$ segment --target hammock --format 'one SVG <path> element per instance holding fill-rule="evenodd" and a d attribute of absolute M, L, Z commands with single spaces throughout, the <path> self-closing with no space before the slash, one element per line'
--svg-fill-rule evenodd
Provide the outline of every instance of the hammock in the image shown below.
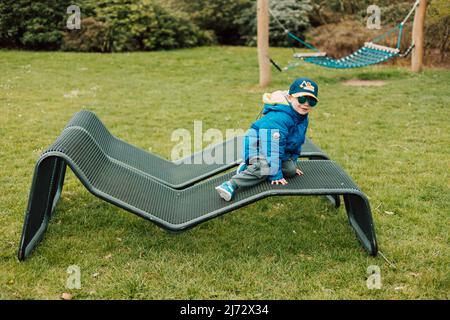
<path fill-rule="evenodd" d="M 326 67 L 340 69 L 362 67 L 380 63 L 396 56 L 399 54 L 399 49 L 378 45 L 371 42 L 366 42 L 362 48 L 353 53 L 338 60 L 323 56 L 314 56 L 302 58 L 307 62 Z M 293 55 L 297 58 L 301 58 L 299 55 Z"/>
<path fill-rule="evenodd" d="M 414 46 L 413 42 L 410 46 L 404 53 L 400 53 L 400 47 L 404 25 L 421 1 L 417 0 L 404 20 L 397 26 L 369 42 L 365 42 L 364 46 L 349 55 L 338 59 L 328 58 L 325 52 L 322 52 L 311 44 L 304 41 L 297 37 L 284 27 L 284 26 L 270 10 L 269 11 L 281 28 L 283 28 L 288 36 L 301 44 L 314 51 L 315 52 L 301 53 L 295 53 L 293 58 L 301 59 L 306 62 L 329 68 L 344 69 L 362 67 L 381 63 L 395 57 L 406 57 L 411 51 Z M 395 48 L 375 43 L 376 42 L 380 42 L 392 34 L 398 31 L 397 39 L 397 43 Z M 298 63 L 290 64 L 283 69 L 287 70 L 298 66 Z M 281 72 L 281 68 L 271 59 L 272 64 Z"/>

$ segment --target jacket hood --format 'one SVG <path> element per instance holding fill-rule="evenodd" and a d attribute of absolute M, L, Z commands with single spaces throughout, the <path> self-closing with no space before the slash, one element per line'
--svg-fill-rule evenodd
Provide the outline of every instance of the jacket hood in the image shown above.
<path fill-rule="evenodd" d="M 265 93 L 263 96 L 263 100 L 264 106 L 263 113 L 264 115 L 270 112 L 270 111 L 274 111 L 283 112 L 288 114 L 295 119 L 302 120 L 307 116 L 301 115 L 295 111 L 291 105 L 288 100 L 288 91 L 276 91 L 272 93 Z"/>
<path fill-rule="evenodd" d="M 276 104 L 287 105 L 291 104 L 288 101 L 288 91 L 276 91 L 272 93 L 265 93 L 263 96 L 263 103 L 265 104 L 269 104 L 274 105 Z"/>

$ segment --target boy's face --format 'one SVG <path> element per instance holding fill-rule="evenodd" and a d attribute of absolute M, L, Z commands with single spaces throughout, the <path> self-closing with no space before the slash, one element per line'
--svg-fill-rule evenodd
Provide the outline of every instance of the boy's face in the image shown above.
<path fill-rule="evenodd" d="M 313 108 L 309 105 L 308 98 L 303 105 L 298 101 L 298 99 L 290 95 L 289 94 L 289 99 L 295 111 L 302 115 L 305 115 L 309 113 L 312 109 Z"/>

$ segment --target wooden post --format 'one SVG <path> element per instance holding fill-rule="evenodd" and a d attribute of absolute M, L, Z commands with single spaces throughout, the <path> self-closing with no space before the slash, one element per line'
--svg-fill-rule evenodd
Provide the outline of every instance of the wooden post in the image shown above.
<path fill-rule="evenodd" d="M 412 51 L 411 62 L 411 70 L 414 72 L 422 72 L 424 53 L 424 28 L 426 12 L 427 0 L 421 0 L 416 10 L 414 20 L 412 35 L 412 40 L 414 44 L 414 47 Z"/>
<path fill-rule="evenodd" d="M 260 76 L 259 85 L 264 88 L 270 84 L 271 80 L 271 70 L 269 56 L 269 0 L 257 0 L 257 44 L 258 52 L 259 70 Z"/>

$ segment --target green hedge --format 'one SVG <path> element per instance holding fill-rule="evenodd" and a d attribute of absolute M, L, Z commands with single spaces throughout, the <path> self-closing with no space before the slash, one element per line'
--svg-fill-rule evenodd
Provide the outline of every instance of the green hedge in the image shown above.
<path fill-rule="evenodd" d="M 209 43 L 211 38 L 207 33 L 202 31 L 186 17 L 174 12 L 154 1 L 148 0 L 103 0 L 96 2 L 94 7 L 91 2 L 87 2 L 88 11 L 92 11 L 94 16 L 82 20 L 82 30 L 66 31 L 65 33 L 63 50 L 114 52 L 168 49 L 190 47 Z"/>
<path fill-rule="evenodd" d="M 187 13 L 192 20 L 202 29 L 212 31 L 218 42 L 224 44 L 245 44 L 244 33 L 246 30 L 242 25 L 247 23 L 246 19 L 242 19 L 243 16 L 247 16 L 250 10 L 253 20 L 256 16 L 256 12 L 254 8 L 254 4 L 257 0 L 171 0 L 171 6 L 174 10 Z"/>
<path fill-rule="evenodd" d="M 99 51 L 103 52 L 118 51 L 152 50 L 188 47 L 211 43 L 217 41 L 222 44 L 254 45 L 256 32 L 256 0 L 74 0 L 42 0 L 38 1 L 12 0 L 3 0 L 0 4 L 0 43 L 4 46 L 13 46 L 31 49 L 59 49 L 81 51 Z M 271 7 L 281 21 L 294 33 L 301 34 L 309 27 L 309 15 L 312 9 L 311 2 L 316 0 L 271 0 Z M 81 7 L 82 30 L 67 30 L 65 24 L 68 17 L 66 9 L 69 4 L 75 4 Z M 285 34 L 272 19 L 271 26 L 271 44 L 276 46 L 289 45 Z"/>
<path fill-rule="evenodd" d="M 42 0 L 38 1 L 22 0 L 0 0 L 0 47 L 21 47 L 31 49 L 41 49 L 50 50 L 57 49 L 61 46 L 62 40 L 62 30 L 64 30 L 66 18 L 66 9 L 70 4 L 70 0 Z"/>
<path fill-rule="evenodd" d="M 40 50 L 59 50 L 111 52 L 168 49 L 190 47 L 218 42 L 222 44 L 241 45 L 256 45 L 256 0 L 67 0 L 0 0 L 0 47 Z M 270 0 L 271 9 L 281 22 L 292 32 L 301 38 L 311 26 L 316 27 L 329 24 L 333 25 L 343 21 L 355 20 L 364 27 L 367 16 L 366 8 L 370 4 L 378 4 L 382 10 L 382 25 L 401 21 L 412 5 L 414 0 L 399 0 L 394 4 L 388 0 Z M 427 30 L 426 41 L 429 48 L 437 48 L 442 52 L 448 52 L 450 44 L 449 17 L 450 6 L 447 0 L 430 0 L 427 15 Z M 290 41 L 284 32 L 275 21 L 271 18 L 270 31 L 271 46 L 282 46 L 299 45 L 294 41 Z M 68 30 L 65 25 L 69 15 L 65 12 L 70 4 L 77 4 L 81 9 L 81 30 Z M 338 39 L 332 36 L 327 38 L 330 43 Z"/>
<path fill-rule="evenodd" d="M 185 15 L 180 12 L 175 12 L 153 0 L 103 0 L 99 1 L 85 0 L 72 1 L 68 0 L 43 0 L 37 1 L 13 0 L 1 0 L 0 5 L 0 47 L 53 50 L 58 49 L 81 51 L 102 51 L 100 52 L 170 49 L 196 46 L 211 43 L 214 38 L 212 34 L 202 30 Z M 69 16 L 66 12 L 67 8 L 71 3 L 80 6 L 82 19 L 81 30 L 68 30 L 65 25 Z"/>

